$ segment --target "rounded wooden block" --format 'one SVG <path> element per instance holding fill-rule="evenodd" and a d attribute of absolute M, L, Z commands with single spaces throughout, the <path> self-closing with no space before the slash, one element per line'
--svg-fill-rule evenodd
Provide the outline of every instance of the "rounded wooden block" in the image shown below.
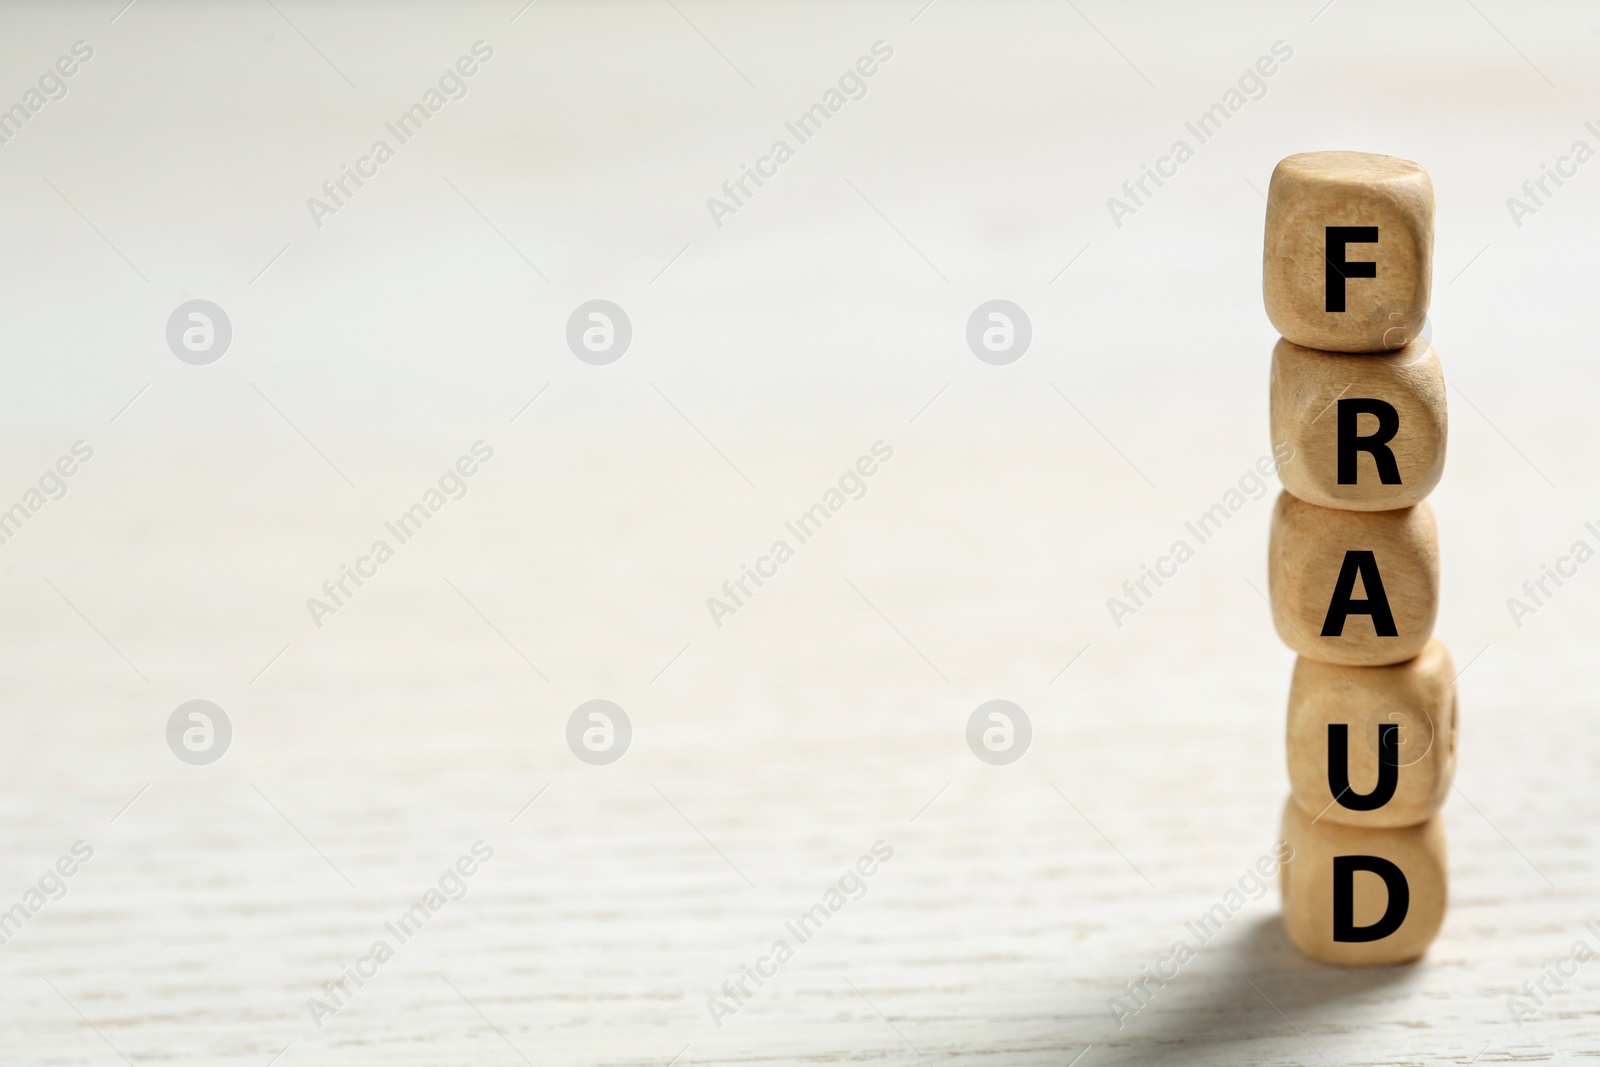
<path fill-rule="evenodd" d="M 1312 819 L 1292 799 L 1285 805 L 1281 839 L 1293 850 L 1280 871 L 1284 928 L 1291 942 L 1306 955 L 1325 962 L 1349 966 L 1391 965 L 1420 959 L 1441 928 L 1448 902 L 1448 858 L 1443 820 L 1437 816 L 1419 825 L 1386 829 L 1362 829 Z M 1393 886 L 1387 879 L 1397 875 L 1404 882 Z M 1399 903 L 1404 900 L 1404 918 L 1398 918 Z"/>
<path fill-rule="evenodd" d="M 1301 500 L 1324 507 L 1363 511 L 1393 510 L 1416 504 L 1430 493 L 1443 474 L 1447 436 L 1447 400 L 1438 353 L 1422 338 L 1394 352 L 1358 355 L 1325 353 L 1281 338 L 1274 350 L 1271 373 L 1271 438 L 1275 446 L 1285 443 L 1293 448 L 1293 459 L 1278 466 L 1282 486 Z"/>
<path fill-rule="evenodd" d="M 1433 189 L 1426 171 L 1416 163 L 1390 156 L 1350 152 L 1317 152 L 1289 156 L 1280 162 L 1272 175 L 1268 195 L 1263 268 L 1263 290 L 1267 314 L 1282 336 L 1307 347 L 1340 352 L 1378 352 L 1402 347 L 1421 334 L 1430 300 L 1434 209 Z"/>
<path fill-rule="evenodd" d="M 1294 799 L 1305 813 L 1320 821 L 1360 827 L 1398 827 L 1422 823 L 1438 813 L 1450 791 L 1456 760 L 1458 715 L 1453 660 L 1441 642 L 1432 639 L 1418 656 L 1398 665 L 1379 667 L 1338 667 L 1301 657 L 1296 665 L 1290 690 L 1287 735 L 1288 768 Z M 1388 761 L 1388 774 L 1380 764 L 1380 736 L 1386 728 L 1393 734 L 1395 756 Z M 1329 766 L 1330 726 L 1334 728 L 1336 754 L 1342 741 L 1345 756 Z"/>
<path fill-rule="evenodd" d="M 1381 666 L 1403 662 L 1419 654 L 1431 636 L 1437 613 L 1440 586 L 1437 531 L 1430 505 L 1425 501 L 1408 508 L 1377 512 L 1360 512 L 1317 507 L 1282 491 L 1274 508 L 1269 541 L 1269 592 L 1275 625 L 1282 640 L 1299 654 L 1318 661 L 1340 665 Z"/>

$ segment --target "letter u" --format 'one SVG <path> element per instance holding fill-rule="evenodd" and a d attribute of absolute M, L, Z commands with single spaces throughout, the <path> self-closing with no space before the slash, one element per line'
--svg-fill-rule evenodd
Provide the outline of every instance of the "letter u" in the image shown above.
<path fill-rule="evenodd" d="M 1348 727 L 1344 724 L 1329 723 L 1328 728 L 1328 778 L 1330 791 L 1342 806 L 1353 811 L 1371 811 L 1383 806 L 1394 796 L 1398 778 L 1398 750 L 1400 726 L 1394 723 L 1382 723 L 1378 725 L 1378 780 L 1373 789 L 1365 794 L 1353 793 L 1349 782 Z"/>

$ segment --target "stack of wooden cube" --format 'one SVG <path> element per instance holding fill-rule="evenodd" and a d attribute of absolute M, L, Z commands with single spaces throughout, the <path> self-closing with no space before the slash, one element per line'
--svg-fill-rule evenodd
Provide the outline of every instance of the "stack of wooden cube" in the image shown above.
<path fill-rule="evenodd" d="M 1270 596 L 1277 633 L 1299 655 L 1289 693 L 1287 744 L 1292 793 L 1283 815 L 1282 837 L 1292 851 L 1282 868 L 1283 922 L 1293 944 L 1313 958 L 1346 965 L 1392 964 L 1419 958 L 1442 925 L 1447 899 L 1446 841 L 1440 814 L 1454 775 L 1457 728 L 1453 663 L 1443 644 L 1432 638 L 1440 590 L 1437 530 L 1427 496 L 1443 474 L 1447 432 L 1445 384 L 1438 358 L 1424 333 L 1431 286 L 1434 204 L 1430 178 L 1418 164 L 1392 157 L 1346 151 L 1290 155 L 1273 172 L 1268 198 L 1263 287 L 1267 313 L 1280 334 L 1271 369 L 1271 431 L 1283 489 L 1273 513 L 1269 554 Z"/>

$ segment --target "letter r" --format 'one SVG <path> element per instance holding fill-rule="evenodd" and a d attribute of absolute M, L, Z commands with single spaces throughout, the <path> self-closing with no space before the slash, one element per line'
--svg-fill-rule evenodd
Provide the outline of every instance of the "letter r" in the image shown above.
<path fill-rule="evenodd" d="M 1397 410 L 1388 402 L 1375 398 L 1342 398 L 1337 401 L 1337 479 L 1339 485 L 1355 485 L 1359 482 L 1358 463 L 1359 453 L 1366 452 L 1372 456 L 1381 485 L 1402 485 L 1395 456 L 1388 443 L 1399 433 L 1400 421 Z M 1363 414 L 1374 416 L 1378 423 L 1377 430 L 1369 437 L 1359 433 L 1359 416 Z"/>

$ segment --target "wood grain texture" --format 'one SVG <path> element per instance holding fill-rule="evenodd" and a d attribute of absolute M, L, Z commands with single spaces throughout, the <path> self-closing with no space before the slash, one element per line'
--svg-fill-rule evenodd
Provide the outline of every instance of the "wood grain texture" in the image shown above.
<path fill-rule="evenodd" d="M 1394 157 L 1361 152 L 1325 151 L 1292 155 L 1282 160 L 1273 172 L 1267 197 L 1263 267 L 1263 292 L 1268 317 L 1283 337 L 1309 348 L 1341 352 L 1379 352 L 1404 346 L 1421 334 L 1431 298 L 1434 210 L 1433 188 L 1427 172 L 1416 163 Z M 1376 277 L 1358 277 L 1352 270 L 1344 284 L 1346 305 L 1343 311 L 1329 311 L 1325 296 L 1329 272 L 1342 273 L 1330 262 L 1327 227 L 1377 227 L 1377 243 L 1350 244 L 1345 250 L 1349 262 L 1376 263 Z"/>
<path fill-rule="evenodd" d="M 1357 355 L 1325 353 L 1280 339 L 1274 348 L 1270 376 L 1270 423 L 1273 446 L 1285 443 L 1294 450 L 1291 458 L 1277 466 L 1284 487 L 1301 500 L 1323 507 L 1363 511 L 1393 510 L 1416 504 L 1433 491 L 1444 472 L 1448 431 L 1447 396 L 1438 354 L 1427 341 L 1419 339 L 1394 352 Z M 1390 405 L 1396 418 L 1394 433 L 1382 445 L 1393 461 L 1398 484 L 1384 482 L 1377 456 L 1368 451 L 1355 451 L 1354 484 L 1340 484 L 1339 439 L 1343 405 L 1369 399 Z M 1355 414 L 1350 432 L 1356 438 L 1379 436 L 1380 417 L 1363 411 Z"/>
<path fill-rule="evenodd" d="M 932 432 L 905 444 L 903 481 L 876 486 L 856 527 L 840 526 L 721 632 L 695 617 L 718 569 L 671 571 L 706 536 L 739 548 L 747 535 L 717 530 L 721 482 L 652 499 L 651 484 L 715 464 L 663 424 L 653 450 L 633 450 L 590 498 L 577 471 L 530 495 L 520 465 L 475 487 L 463 510 L 318 632 L 295 610 L 320 574 L 294 555 L 296 530 L 347 500 L 338 481 L 281 507 L 219 469 L 187 467 L 205 490 L 182 503 L 114 485 L 93 510 L 153 531 L 146 546 L 107 550 L 98 522 L 20 547 L 152 681 L 145 683 L 34 574 L 6 575 L 10 692 L 0 770 L 0 903 L 10 906 L 78 838 L 96 855 L 0 952 L 0 1045 L 14 1062 L 98 1067 L 130 1061 L 262 1067 L 288 1046 L 275 1067 L 406 1067 L 543 1062 L 629 1067 L 885 1062 L 964 1061 L 995 1067 L 1114 1064 L 1257 1064 L 1454 1062 L 1549 1058 L 1553 1049 L 1590 1047 L 1596 974 L 1585 968 L 1533 1023 L 1515 1026 L 1505 1000 L 1582 935 L 1597 883 L 1590 831 L 1576 818 L 1595 804 L 1591 710 L 1578 687 L 1590 635 L 1540 618 L 1525 646 L 1491 630 L 1464 632 L 1493 645 L 1467 672 L 1460 792 L 1448 805 L 1454 904 L 1438 940 L 1418 965 L 1346 972 L 1303 957 L 1285 937 L 1277 887 L 1251 892 L 1221 930 L 1121 1027 L 1107 1010 L 1272 849 L 1285 795 L 1284 705 L 1292 663 L 1256 597 L 1269 513 L 1250 511 L 1128 628 L 1062 641 L 1061 597 L 1084 585 L 1115 589 L 1116 541 L 1175 518 L 1123 487 L 1138 520 L 1112 530 L 1037 492 L 1042 460 L 1005 467 L 1004 454 L 1050 457 L 1047 441 L 980 446 Z M 306 1007 L 478 839 L 495 855 L 335 1016 L 316 1027 Z M 895 857 L 720 1029 L 706 1007 L 880 838 Z M 1033 749 L 1010 768 L 979 764 L 962 738 L 967 714 L 1000 690 L 1034 716 Z M 210 768 L 179 764 L 161 737 L 171 707 L 202 693 L 234 716 L 234 748 Z M 633 750 L 609 768 L 580 764 L 562 738 L 572 708 L 603 694 L 633 715 Z M 965 505 L 978 494 L 1027 521 L 995 552 L 990 513 Z M 943 682 L 840 577 L 849 576 L 951 680 Z M 241 520 L 222 538 L 187 534 L 218 501 Z M 552 498 L 578 502 L 527 551 L 528 531 Z M 445 574 L 551 680 L 546 684 L 440 577 Z M 334 526 L 319 541 L 356 541 L 382 510 Z M 804 471 L 751 530 L 812 490 Z M 853 457 L 855 440 L 810 442 L 806 455 Z M 404 468 L 396 485 L 368 489 L 382 503 L 415 492 Z M 542 425 L 505 445 L 539 457 Z M 183 566 L 206 581 L 171 583 Z"/>
<path fill-rule="evenodd" d="M 1155 84 L 1154 92 L 1069 5 L 907 3 L 541 3 L 178 5 L 7 5 L 1 37 L 14 103 L 64 43 L 88 37 L 97 57 L 3 149 L 6 331 L 0 484 L 9 505 L 79 436 L 96 456 L 0 553 L 0 910 L 11 907 L 79 839 L 95 854 L 0 950 L 0 1063 L 36 1067 L 1097 1067 L 1389 1067 L 1589 1061 L 1600 1051 L 1600 964 L 1586 963 L 1524 1021 L 1507 1004 L 1571 952 L 1600 901 L 1599 571 L 1587 566 L 1518 627 L 1504 602 L 1594 519 L 1592 328 L 1572 303 L 1593 287 L 1592 168 L 1513 232 L 1504 197 L 1579 132 L 1574 114 L 1466 4 L 1130 9 L 1077 5 Z M 1337 131 L 1425 156 L 1453 212 L 1439 281 L 1495 242 L 1435 304 L 1458 395 L 1449 475 L 1433 495 L 1445 551 L 1439 634 L 1457 654 L 1466 731 L 1448 804 L 1452 902 L 1440 935 L 1417 964 L 1348 970 L 1307 959 L 1286 939 L 1277 887 L 1245 885 L 1243 906 L 1120 1027 L 1108 1010 L 1273 848 L 1285 795 L 1284 713 L 1294 657 L 1275 637 L 1266 601 L 1265 355 L 1275 339 L 1257 303 L 1262 180 L 1276 158 Z M 304 602 L 481 435 L 496 458 L 335 616 L 313 625 Z M 1296 57 L 1120 229 L 1104 203 L 1281 34 Z M 720 629 L 704 603 L 881 436 L 895 460 Z M 481 35 L 496 57 L 334 217 L 314 226 L 305 204 Z M 880 36 L 896 57 L 720 229 L 704 205 Z M 706 1005 L 880 838 L 895 856 L 719 1029 Z M 320 1029 L 305 1007 L 479 839 L 494 857 Z M 1593 66 L 1592 10 L 1558 2 L 1531 14 L 1479 6 L 1564 88 Z M 210 368 L 176 363 L 160 327 L 188 294 L 215 298 L 234 317 L 234 348 Z M 1009 368 L 978 363 L 962 333 L 974 304 L 1012 298 L 1034 316 L 1034 348 Z M 608 368 L 575 360 L 561 334 L 572 308 L 599 295 L 634 316 L 634 349 Z M 234 747 L 209 768 L 179 763 L 162 733 L 175 705 L 201 696 L 228 709 Z M 1033 748 L 1009 768 L 979 763 L 962 733 L 974 707 L 1002 696 L 1033 716 Z M 633 716 L 633 748 L 608 768 L 579 763 L 563 738 L 573 708 L 603 696 Z M 1181 536 L 1198 551 L 1119 628 L 1104 603 Z M 1237 492 L 1230 518 L 1201 543 L 1184 526 Z"/>
<path fill-rule="evenodd" d="M 1421 823 L 1437 814 L 1448 796 L 1455 769 L 1459 732 L 1458 709 L 1453 681 L 1457 668 L 1441 642 L 1434 638 L 1416 658 L 1397 665 L 1377 667 L 1339 666 L 1299 656 L 1290 685 L 1286 747 L 1292 794 L 1303 810 L 1319 820 L 1353 826 L 1392 827 Z M 1361 811 L 1339 803 L 1329 783 L 1329 725 L 1344 726 L 1347 737 L 1346 773 L 1350 791 L 1361 796 L 1372 792 L 1379 780 L 1379 726 L 1398 727 L 1397 761 L 1399 765 L 1393 795 L 1380 807 Z"/>
<path fill-rule="evenodd" d="M 1303 656 L 1338 665 L 1379 666 L 1402 662 L 1420 653 L 1431 637 L 1438 612 L 1440 574 L 1438 533 L 1428 501 L 1407 508 L 1380 512 L 1358 512 L 1316 507 L 1286 492 L 1280 494 L 1273 512 L 1268 554 L 1269 592 L 1275 626 L 1283 642 Z M 1355 553 L 1371 553 L 1394 626 L 1393 636 L 1380 633 L 1376 615 L 1352 613 L 1337 622 L 1338 634 L 1323 635 L 1342 576 L 1356 568 Z M 1350 591 L 1355 602 L 1373 599 L 1363 579 L 1355 578 Z"/>

